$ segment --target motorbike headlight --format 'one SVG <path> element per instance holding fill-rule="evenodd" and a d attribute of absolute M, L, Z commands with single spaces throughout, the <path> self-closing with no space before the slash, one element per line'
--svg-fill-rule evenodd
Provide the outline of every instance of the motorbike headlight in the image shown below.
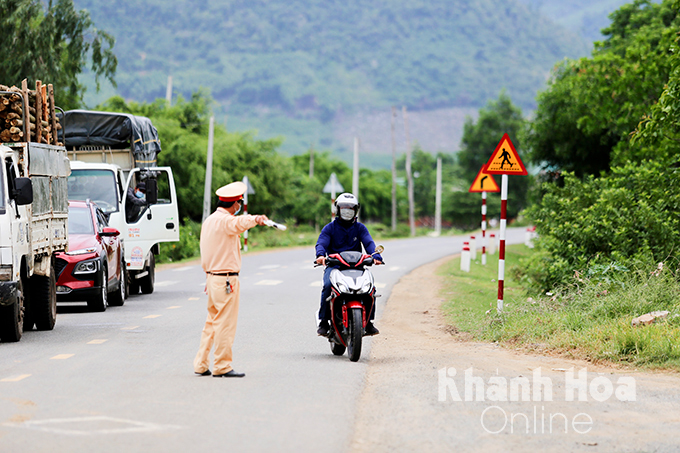
<path fill-rule="evenodd" d="M 367 293 L 371 290 L 372 286 L 372 281 L 371 283 L 370 279 L 366 279 L 362 285 L 361 290 L 360 288 L 360 293 Z"/>
<path fill-rule="evenodd" d="M 343 293 L 349 293 L 349 289 L 347 285 L 344 282 L 338 281 L 336 283 L 339 291 Z"/>
<path fill-rule="evenodd" d="M 90 260 L 88 261 L 84 261 L 77 264 L 74 269 L 73 274 L 84 274 L 93 273 L 98 270 L 98 260 Z"/>

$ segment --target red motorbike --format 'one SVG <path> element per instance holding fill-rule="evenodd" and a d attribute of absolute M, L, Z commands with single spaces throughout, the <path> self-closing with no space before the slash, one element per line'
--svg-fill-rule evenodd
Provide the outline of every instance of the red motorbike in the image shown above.
<path fill-rule="evenodd" d="M 331 314 L 331 329 L 328 337 L 333 355 L 341 356 L 347 349 L 349 358 L 353 362 L 358 361 L 361 355 L 362 341 L 365 332 L 365 328 L 375 307 L 376 292 L 373 275 L 368 268 L 374 264 L 374 256 L 352 251 L 347 251 L 329 255 L 326 259 L 326 266 L 334 267 L 330 274 L 331 289 L 330 304 Z M 378 246 L 374 254 L 381 254 L 385 247 Z"/>

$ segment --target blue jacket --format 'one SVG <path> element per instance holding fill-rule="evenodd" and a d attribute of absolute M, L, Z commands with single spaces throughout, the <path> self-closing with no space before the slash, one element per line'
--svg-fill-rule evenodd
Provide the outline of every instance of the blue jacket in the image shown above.
<path fill-rule="evenodd" d="M 375 250 L 375 244 L 366 226 L 358 221 L 348 224 L 336 218 L 335 220 L 324 227 L 321 232 L 316 245 L 316 257 L 324 256 L 345 251 L 353 251 L 362 252 L 362 244 L 368 254 L 372 254 Z M 382 261 L 380 254 L 377 254 L 373 257 Z"/>

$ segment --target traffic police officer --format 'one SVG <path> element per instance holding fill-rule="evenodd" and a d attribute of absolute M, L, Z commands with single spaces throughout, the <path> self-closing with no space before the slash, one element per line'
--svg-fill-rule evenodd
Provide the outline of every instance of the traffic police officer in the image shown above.
<path fill-rule="evenodd" d="M 199 349 L 194 361 L 194 372 L 202 377 L 212 375 L 209 366 L 209 354 L 214 344 L 214 358 L 213 377 L 242 377 L 246 374 L 236 372 L 232 367 L 232 347 L 236 330 L 240 294 L 239 274 L 241 265 L 240 242 L 240 234 L 257 225 L 264 225 L 268 218 L 264 215 L 235 215 L 240 211 L 247 185 L 239 181 L 224 186 L 216 191 L 219 201 L 216 210 L 204 222 L 201 229 L 200 243 L 201 263 L 206 275 L 206 288 L 208 296 L 208 314 L 202 333 Z"/>

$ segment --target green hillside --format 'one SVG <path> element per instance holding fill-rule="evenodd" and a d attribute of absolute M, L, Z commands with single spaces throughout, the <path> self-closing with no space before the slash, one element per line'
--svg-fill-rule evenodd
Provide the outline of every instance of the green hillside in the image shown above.
<path fill-rule="evenodd" d="M 378 0 L 368 3 L 355 0 L 249 0 L 151 0 L 139 1 L 75 0 L 77 7 L 89 10 L 96 25 L 114 35 L 118 59 L 117 90 L 107 86 L 99 95 L 91 87 L 85 101 L 92 106 L 117 92 L 129 100 L 148 101 L 165 96 L 167 77 L 172 74 L 174 93 L 186 96 L 200 87 L 208 88 L 218 104 L 214 106 L 219 122 L 227 121 L 228 128 L 258 128 L 262 136 L 285 135 L 284 149 L 295 154 L 311 146 L 335 150 L 347 150 L 352 137 L 345 139 L 340 120 L 357 123 L 357 115 L 388 114 L 390 105 L 406 105 L 413 113 L 439 111 L 451 114 L 451 109 L 477 109 L 505 89 L 515 103 L 526 109 L 533 109 L 535 93 L 542 87 L 554 63 L 564 58 L 586 55 L 589 42 L 538 14 L 533 6 L 514 0 Z M 454 125 L 455 133 L 445 130 L 423 132 L 413 129 L 413 139 L 428 147 L 456 150 L 462 123 Z M 379 152 L 389 152 L 389 136 L 381 144 L 372 146 Z M 431 134 L 438 137 L 436 144 L 428 145 Z M 370 135 L 377 132 L 365 129 L 361 134 Z"/>

